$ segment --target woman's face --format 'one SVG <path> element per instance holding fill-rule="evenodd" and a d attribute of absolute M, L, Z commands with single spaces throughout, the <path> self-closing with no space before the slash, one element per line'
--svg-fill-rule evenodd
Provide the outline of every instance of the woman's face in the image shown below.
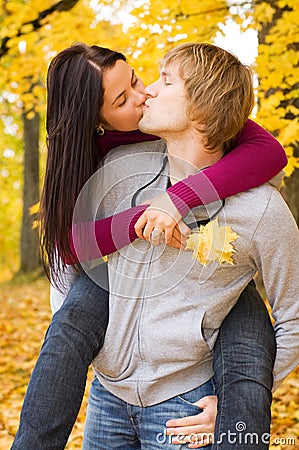
<path fill-rule="evenodd" d="M 138 123 L 142 116 L 142 107 L 146 98 L 145 91 L 145 87 L 143 83 L 135 74 L 133 69 L 124 60 L 118 60 L 113 68 L 106 70 L 103 76 L 104 97 L 104 101 L 101 114 L 106 123 L 103 123 L 104 128 L 122 131 L 130 131 L 138 128 Z"/>

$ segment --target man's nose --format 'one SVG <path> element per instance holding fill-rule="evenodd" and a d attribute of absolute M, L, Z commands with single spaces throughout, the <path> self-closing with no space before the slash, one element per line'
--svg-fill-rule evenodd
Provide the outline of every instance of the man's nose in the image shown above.
<path fill-rule="evenodd" d="M 158 81 L 155 82 L 149 85 L 145 88 L 145 93 L 148 95 L 146 96 L 155 97 L 157 94 L 157 85 Z"/>

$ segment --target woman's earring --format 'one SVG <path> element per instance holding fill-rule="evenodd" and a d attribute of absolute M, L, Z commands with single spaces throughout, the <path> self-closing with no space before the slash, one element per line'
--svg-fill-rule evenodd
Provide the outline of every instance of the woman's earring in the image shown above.
<path fill-rule="evenodd" d="M 103 136 L 105 132 L 104 128 L 102 126 L 98 126 L 96 129 L 96 131 L 99 136 Z"/>

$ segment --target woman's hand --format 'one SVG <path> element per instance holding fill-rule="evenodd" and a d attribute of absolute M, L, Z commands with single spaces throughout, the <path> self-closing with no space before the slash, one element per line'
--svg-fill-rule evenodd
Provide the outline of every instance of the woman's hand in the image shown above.
<path fill-rule="evenodd" d="M 174 248 L 181 249 L 185 249 L 187 241 L 187 237 L 188 237 L 191 231 L 189 227 L 181 220 L 175 227 L 173 230 L 170 243 L 166 245 Z M 165 243 L 164 233 L 162 231 L 161 234 L 160 234 L 155 237 L 152 233 L 150 237 L 150 242 L 154 245 L 158 245 L 162 243 Z"/>
<path fill-rule="evenodd" d="M 177 235 L 173 242 L 174 230 L 175 228 L 180 221 L 182 217 L 166 192 L 150 200 L 145 202 L 150 205 L 140 217 L 135 225 L 135 230 L 138 237 L 151 242 L 156 245 L 152 240 L 152 233 L 154 229 L 159 230 L 164 234 L 164 242 L 168 245 L 174 246 L 173 243 L 177 239 Z M 181 225 L 177 231 L 178 231 L 186 238 L 190 231 L 188 227 L 184 224 L 185 226 Z M 157 245 L 160 243 L 157 240 Z"/>
<path fill-rule="evenodd" d="M 212 443 L 212 437 L 214 433 L 215 424 L 217 412 L 217 396 L 207 396 L 194 403 L 204 411 L 194 416 L 190 416 L 182 418 L 169 420 L 166 424 L 167 427 L 166 434 L 173 436 L 171 442 L 174 444 L 178 444 L 189 443 L 188 448 L 200 448 Z"/>

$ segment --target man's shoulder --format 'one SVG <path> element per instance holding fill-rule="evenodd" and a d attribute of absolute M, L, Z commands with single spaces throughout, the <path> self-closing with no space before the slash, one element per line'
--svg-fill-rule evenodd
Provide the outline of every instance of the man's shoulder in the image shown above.
<path fill-rule="evenodd" d="M 237 215 L 250 218 L 257 220 L 265 213 L 269 206 L 279 208 L 284 201 L 278 189 L 269 183 L 266 183 L 262 185 L 240 193 L 236 195 L 230 197 L 226 199 L 226 210 L 237 211 Z"/>
<path fill-rule="evenodd" d="M 278 187 L 268 182 L 265 183 L 261 185 L 239 193 L 231 197 L 230 198 L 230 199 L 234 199 L 237 201 L 245 201 L 243 200 L 250 201 L 254 201 L 259 198 L 260 199 L 265 199 L 266 201 L 273 195 L 281 196 L 280 192 Z"/>

